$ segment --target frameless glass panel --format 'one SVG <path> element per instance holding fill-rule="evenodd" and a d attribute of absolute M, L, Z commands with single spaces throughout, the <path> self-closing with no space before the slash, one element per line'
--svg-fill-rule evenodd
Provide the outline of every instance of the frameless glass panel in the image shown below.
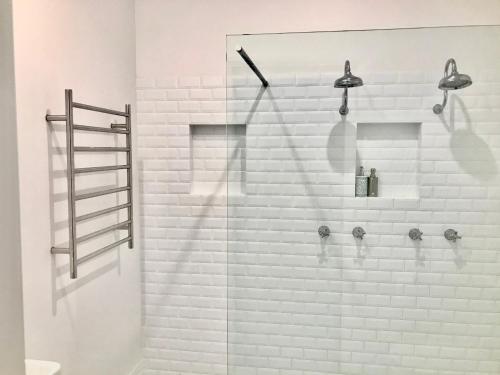
<path fill-rule="evenodd" d="M 500 370 L 500 180 L 498 164 L 500 160 L 500 26 L 466 27 L 227 36 L 228 238 L 228 352 L 229 374 L 464 374 L 498 374 Z M 270 85 L 264 88 L 252 65 Z M 240 45 L 246 53 L 246 61 L 238 51 Z M 377 178 L 367 178 L 371 169 Z"/>

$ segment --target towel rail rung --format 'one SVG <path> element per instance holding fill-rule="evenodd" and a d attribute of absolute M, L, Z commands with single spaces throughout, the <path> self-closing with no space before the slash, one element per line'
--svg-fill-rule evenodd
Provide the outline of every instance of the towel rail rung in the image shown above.
<path fill-rule="evenodd" d="M 75 152 L 127 152 L 131 150 L 127 147 L 93 147 L 81 146 L 77 146 L 73 148 Z"/>
<path fill-rule="evenodd" d="M 75 168 L 72 172 L 76 174 L 98 172 L 109 171 L 125 169 L 129 169 L 131 165 L 115 165 L 111 166 L 93 167 L 78 168 Z"/>
<path fill-rule="evenodd" d="M 75 124 L 73 127 L 74 130 L 84 131 L 95 132 L 111 133 L 118 134 L 127 134 L 131 133 L 128 130 L 111 128 L 101 127 L 95 126 L 83 125 Z"/>
<path fill-rule="evenodd" d="M 127 220 L 104 228 L 76 238 L 76 243 L 84 242 L 102 235 L 124 227 L 131 223 L 131 220 Z"/>
<path fill-rule="evenodd" d="M 81 264 L 104 253 L 125 243 L 131 240 L 131 236 L 124 238 L 113 243 L 109 245 L 105 246 L 100 249 L 86 255 L 82 257 L 77 260 L 77 264 Z"/>
<path fill-rule="evenodd" d="M 103 113 L 113 115 L 125 117 L 128 117 L 129 115 L 128 113 L 120 111 L 104 108 L 85 104 L 74 102 L 73 103 L 73 107 L 76 108 L 90 111 Z"/>
<path fill-rule="evenodd" d="M 117 193 L 129 190 L 132 188 L 129 186 L 124 186 L 122 187 L 109 189 L 92 192 L 75 195 L 75 200 L 82 200 L 110 194 Z"/>
<path fill-rule="evenodd" d="M 91 219 L 111 213 L 130 207 L 132 205 L 129 203 L 125 203 L 127 204 L 123 204 L 93 212 L 83 215 L 76 217 L 76 221 L 78 222 L 87 220 Z"/>

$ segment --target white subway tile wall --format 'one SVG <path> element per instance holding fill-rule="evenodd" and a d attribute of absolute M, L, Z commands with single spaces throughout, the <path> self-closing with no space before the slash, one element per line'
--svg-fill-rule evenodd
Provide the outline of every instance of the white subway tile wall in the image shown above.
<path fill-rule="evenodd" d="M 227 151 L 221 125 L 226 121 L 225 80 L 221 77 L 138 78 L 138 152 L 141 163 L 141 206 L 144 259 L 143 279 L 146 375 L 172 374 L 307 375 L 316 374 L 491 375 L 500 373 L 500 180 L 498 166 L 500 153 L 500 74 L 484 71 L 469 88 L 453 93 L 442 117 L 432 114 L 432 106 L 442 99 L 435 80 L 415 71 L 364 75 L 365 86 L 350 91 L 350 114 L 342 121 L 338 113 L 341 91 L 331 86 L 336 73 L 269 76 L 271 87 L 263 93 L 254 76 L 231 77 L 227 89 L 228 122 L 242 125 L 230 147 L 229 186 L 219 164 Z M 383 125 L 383 138 L 370 137 L 369 152 L 361 151 L 366 168 L 378 168 L 382 190 L 385 175 L 415 189 L 411 194 L 370 198 L 354 198 L 354 179 L 359 147 L 366 147 L 357 131 L 358 126 Z M 463 238 L 455 244 L 442 237 L 447 228 L 455 228 Z M 423 241 L 416 243 L 407 236 L 413 226 L 423 231 Z M 362 242 L 354 239 L 350 231 L 360 225 L 368 232 Z M 333 232 L 329 239 L 321 241 L 316 229 L 327 224 Z M 216 193 L 204 180 L 225 186 Z M 391 142 L 391 134 L 402 143 Z"/>

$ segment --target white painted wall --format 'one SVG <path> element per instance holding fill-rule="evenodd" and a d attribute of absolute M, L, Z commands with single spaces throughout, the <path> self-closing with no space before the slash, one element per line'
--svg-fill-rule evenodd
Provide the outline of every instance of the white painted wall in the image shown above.
<path fill-rule="evenodd" d="M 0 307 L 0 373 L 5 374 L 19 375 L 24 374 L 24 346 L 23 323 L 22 294 L 21 263 L 20 225 L 19 214 L 19 194 L 15 102 L 14 59 L 12 24 L 12 12 L 11 1 L 1 1 L 0 6 L 0 68 L 0 110 L 2 121 L 0 128 L 0 169 L 2 173 L 0 192 L 0 207 L 2 207 L 2 214 L 0 220 L 0 238 L 2 238 L 2 245 L 0 251 Z"/>
<path fill-rule="evenodd" d="M 78 281 L 69 280 L 67 256 L 51 256 L 49 250 L 52 244 L 61 245 L 66 240 L 67 216 L 64 169 L 65 165 L 64 148 L 56 149 L 57 144 L 64 145 L 64 135 L 60 126 L 48 127 L 44 119 L 47 110 L 61 114 L 64 110 L 64 89 L 71 88 L 77 101 L 123 110 L 125 103 L 135 103 L 135 59 L 134 4 L 132 0 L 83 1 L 71 0 L 21 0 L 14 3 L 14 35 L 15 45 L 20 183 L 26 354 L 28 358 L 60 361 L 65 375 L 127 375 L 140 359 L 140 242 L 136 241 L 134 252 L 123 246 L 119 252 L 113 251 L 81 267 Z M 97 186 L 114 182 L 108 174 L 77 180 L 77 185 L 85 181 L 90 181 Z M 77 161 L 83 164 L 95 162 L 104 156 L 89 157 Z M 96 222 L 87 226 L 83 231 L 93 231 L 104 224 Z M 103 137 L 89 137 L 84 140 L 96 145 Z M 107 197 L 98 204 L 112 205 Z M 82 209 L 96 209 L 86 202 Z M 109 243 L 113 236 L 102 241 Z"/>
<path fill-rule="evenodd" d="M 225 75 L 225 34 L 314 31 L 370 29 L 454 25 L 494 24 L 500 23 L 500 2 L 496 0 L 426 0 L 422 1 L 406 0 L 256 0 L 252 1 L 238 0 L 213 0 L 209 1 L 193 0 L 136 0 L 137 26 L 137 70 L 139 76 L 160 75 Z"/>

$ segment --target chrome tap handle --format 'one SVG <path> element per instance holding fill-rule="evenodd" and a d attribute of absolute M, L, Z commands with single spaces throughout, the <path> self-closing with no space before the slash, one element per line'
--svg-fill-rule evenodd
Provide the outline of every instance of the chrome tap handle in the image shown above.
<path fill-rule="evenodd" d="M 327 226 L 323 225 L 318 228 L 318 233 L 320 237 L 321 238 L 323 239 L 329 237 L 331 233 L 330 228 Z"/>
<path fill-rule="evenodd" d="M 457 240 L 462 238 L 463 237 L 459 236 L 457 231 L 453 229 L 447 229 L 444 233 L 444 237 L 449 241 L 456 242 Z"/>
<path fill-rule="evenodd" d="M 352 231 L 352 233 L 354 237 L 362 240 L 366 232 L 362 227 L 355 227 Z"/>
<path fill-rule="evenodd" d="M 409 236 L 412 240 L 416 241 L 417 240 L 422 240 L 422 238 L 423 232 L 421 231 L 417 228 L 412 228 L 409 232 Z"/>

